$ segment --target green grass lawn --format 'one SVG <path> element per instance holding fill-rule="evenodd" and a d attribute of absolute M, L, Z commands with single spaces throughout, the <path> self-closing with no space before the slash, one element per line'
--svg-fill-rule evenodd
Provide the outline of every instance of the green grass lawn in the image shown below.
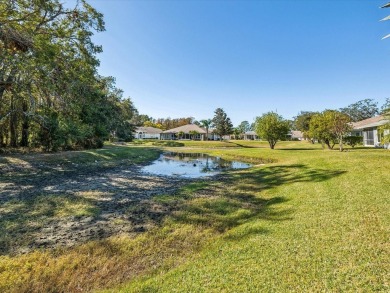
<path fill-rule="evenodd" d="M 80 288 L 91 291 L 104 288 L 109 292 L 292 292 L 316 292 L 320 291 L 341 292 L 388 292 L 390 275 L 390 152 L 382 149 L 349 149 L 345 152 L 322 150 L 319 144 L 312 145 L 306 142 L 282 142 L 277 144 L 275 150 L 270 150 L 264 142 L 250 142 L 234 141 L 221 144 L 235 144 L 234 148 L 214 146 L 220 142 L 188 142 L 179 151 L 210 153 L 228 159 L 239 159 L 251 162 L 256 166 L 246 170 L 230 172 L 216 181 L 202 181 L 189 184 L 175 194 L 156 195 L 153 199 L 156 206 L 170 206 L 172 211 L 159 226 L 135 238 L 124 235 L 119 235 L 67 249 L 51 250 L 38 250 L 27 254 L 12 256 L 8 255 L 0 256 L 0 290 L 20 292 L 45 290 L 75 292 Z M 134 152 L 134 148 L 142 150 L 142 146 L 123 147 L 122 152 Z"/>

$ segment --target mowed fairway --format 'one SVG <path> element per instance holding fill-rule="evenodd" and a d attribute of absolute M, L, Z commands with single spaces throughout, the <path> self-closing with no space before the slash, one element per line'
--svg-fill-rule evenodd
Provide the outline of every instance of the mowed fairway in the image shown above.
<path fill-rule="evenodd" d="M 110 292 L 284 292 L 316 292 L 320 291 L 341 292 L 386 292 L 390 290 L 390 151 L 379 149 L 349 149 L 344 152 L 322 150 L 320 144 L 312 145 L 306 142 L 279 142 L 274 150 L 270 150 L 264 142 L 233 141 L 218 147 L 217 142 L 185 142 L 185 147 L 170 148 L 169 150 L 207 153 L 233 160 L 238 159 L 253 163 L 255 167 L 245 170 L 228 172 L 216 180 L 192 182 L 172 194 L 153 195 L 147 206 L 168 211 L 162 220 L 145 232 L 130 236 L 125 233 L 71 247 L 51 250 L 37 249 L 22 255 L 0 255 L 0 291 L 28 292 L 32 291 L 75 292 L 103 290 Z M 128 146 L 129 152 L 141 151 L 143 146 Z M 122 158 L 125 147 L 121 147 Z M 233 148 L 227 144 L 237 144 Z"/>

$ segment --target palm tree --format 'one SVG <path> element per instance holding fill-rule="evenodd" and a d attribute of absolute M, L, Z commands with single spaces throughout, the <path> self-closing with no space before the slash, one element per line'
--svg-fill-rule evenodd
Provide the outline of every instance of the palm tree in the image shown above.
<path fill-rule="evenodd" d="M 202 128 L 203 126 L 206 130 L 206 140 L 208 140 L 209 128 L 212 127 L 213 122 L 212 119 L 205 119 L 200 121 Z"/>

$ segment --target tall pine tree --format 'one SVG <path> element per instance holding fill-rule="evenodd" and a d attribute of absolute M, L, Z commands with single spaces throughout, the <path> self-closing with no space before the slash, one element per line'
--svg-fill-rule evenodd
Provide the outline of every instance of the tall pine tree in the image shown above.
<path fill-rule="evenodd" d="M 232 123 L 230 119 L 227 115 L 222 108 L 218 108 L 214 111 L 215 115 L 212 121 L 213 121 L 214 127 L 214 133 L 220 136 L 221 141 L 223 136 L 231 134 L 233 131 L 233 127 Z"/>

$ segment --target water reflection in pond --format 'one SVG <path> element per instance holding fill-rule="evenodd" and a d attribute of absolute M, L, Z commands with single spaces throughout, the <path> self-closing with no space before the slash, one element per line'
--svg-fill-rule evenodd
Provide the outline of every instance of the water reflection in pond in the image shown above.
<path fill-rule="evenodd" d="M 215 175 L 224 170 L 241 169 L 250 168 L 250 164 L 234 161 L 228 161 L 224 160 L 219 157 L 213 157 L 205 154 L 193 153 L 176 153 L 172 152 L 162 154 L 158 160 L 154 161 L 151 165 L 143 167 L 142 171 L 148 173 L 159 175 L 174 176 L 179 176 L 189 178 L 195 178 Z"/>

